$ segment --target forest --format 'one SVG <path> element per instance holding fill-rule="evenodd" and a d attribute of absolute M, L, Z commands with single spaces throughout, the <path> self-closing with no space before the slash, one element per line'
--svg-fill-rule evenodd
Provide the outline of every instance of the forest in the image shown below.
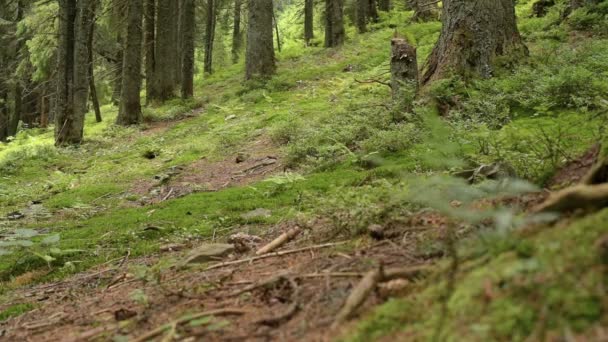
<path fill-rule="evenodd" d="M 0 0 L 0 341 L 165 341 L 608 341 L 608 0 Z"/>

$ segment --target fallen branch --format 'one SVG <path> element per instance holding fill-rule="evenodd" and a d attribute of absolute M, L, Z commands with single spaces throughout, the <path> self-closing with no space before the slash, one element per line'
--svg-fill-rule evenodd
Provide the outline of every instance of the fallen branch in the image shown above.
<path fill-rule="evenodd" d="M 286 275 L 280 274 L 282 275 L 273 276 L 264 280 L 261 281 L 254 284 L 252 284 L 238 291 L 233 292 L 233 293 L 228 295 L 227 297 L 235 297 L 247 292 L 250 292 L 257 289 L 265 287 L 268 287 L 283 280 L 287 279 Z"/>
<path fill-rule="evenodd" d="M 372 292 L 377 288 L 378 284 L 398 279 L 405 279 L 410 280 L 417 277 L 430 270 L 433 265 L 421 265 L 412 267 L 394 268 L 385 270 L 381 267 L 365 274 L 363 278 L 359 283 L 352 291 L 341 310 L 336 317 L 332 325 L 332 329 L 347 321 L 354 313 L 365 301 Z"/>
<path fill-rule="evenodd" d="M 370 294 L 377 286 L 383 277 L 383 270 L 381 265 L 380 267 L 367 273 L 359 283 L 353 290 L 347 299 L 344 305 L 338 314 L 332 326 L 334 328 L 348 320 L 359 307 L 363 304 Z"/>
<path fill-rule="evenodd" d="M 349 241 L 342 241 L 344 242 L 330 243 L 324 244 L 301 248 L 290 250 L 271 253 L 249 258 L 212 265 L 204 269 L 204 271 L 235 265 L 252 262 L 263 259 L 282 256 L 292 254 L 304 252 L 336 246 L 345 244 Z"/>
<path fill-rule="evenodd" d="M 300 234 L 301 230 L 299 227 L 296 227 L 282 234 L 274 240 L 268 244 L 261 248 L 256 252 L 256 255 L 261 255 L 266 254 L 275 250 L 282 246 L 293 239 Z"/>
<path fill-rule="evenodd" d="M 222 309 L 210 310 L 191 315 L 178 319 L 166 324 L 159 327 L 139 337 L 132 340 L 132 342 L 144 342 L 149 340 L 161 334 L 167 330 L 190 322 L 196 319 L 208 316 L 233 315 L 243 315 L 248 313 L 248 311 L 237 309 L 228 308 Z"/>

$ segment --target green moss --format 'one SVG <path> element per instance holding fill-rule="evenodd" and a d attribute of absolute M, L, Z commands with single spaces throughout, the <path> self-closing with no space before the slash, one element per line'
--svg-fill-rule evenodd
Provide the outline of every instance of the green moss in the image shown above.
<path fill-rule="evenodd" d="M 9 307 L 0 312 L 0 322 L 4 321 L 10 318 L 19 316 L 20 315 L 32 310 L 34 307 L 32 304 L 28 303 L 24 304 L 16 304 Z"/>

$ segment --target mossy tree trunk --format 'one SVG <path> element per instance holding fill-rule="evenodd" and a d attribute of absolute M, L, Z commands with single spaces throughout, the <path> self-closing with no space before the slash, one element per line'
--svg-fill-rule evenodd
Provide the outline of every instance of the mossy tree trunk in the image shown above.
<path fill-rule="evenodd" d="M 375 0 L 368 0 L 368 14 L 369 20 L 373 22 L 377 22 L 379 21 L 379 17 L 377 5 L 377 1 Z"/>
<path fill-rule="evenodd" d="M 276 69 L 273 36 L 273 0 L 256 0 L 249 2 L 248 28 L 247 37 L 246 66 L 246 79 L 251 79 L 255 77 L 267 78 L 275 73 Z"/>
<path fill-rule="evenodd" d="M 124 126 L 140 124 L 143 120 L 141 108 L 141 101 L 140 97 L 141 87 L 142 49 L 143 29 L 142 31 L 143 0 L 129 0 L 127 10 L 127 25 L 123 66 L 122 89 L 121 99 L 116 124 Z"/>
<path fill-rule="evenodd" d="M 99 100 L 97 94 L 97 92 L 94 74 L 94 64 L 95 66 L 94 50 L 93 46 L 94 42 L 95 27 L 96 23 L 94 17 L 90 24 L 88 42 L 88 64 L 89 86 L 89 91 L 90 95 L 91 103 L 93 107 L 97 123 L 102 122 L 102 117 Z M 98 4 L 98 0 L 93 0 L 92 6 L 93 8 L 93 13 L 95 13 Z"/>
<path fill-rule="evenodd" d="M 343 45 L 345 40 L 344 13 L 344 4 L 343 0 L 325 0 L 326 8 L 325 15 L 326 19 L 325 28 L 325 47 L 335 47 Z"/>
<path fill-rule="evenodd" d="M 193 96 L 194 88 L 193 84 L 194 76 L 195 41 L 195 19 L 196 7 L 195 0 L 184 0 L 183 3 L 184 8 L 183 10 L 182 33 L 182 69 L 181 90 L 182 98 L 187 99 Z"/>
<path fill-rule="evenodd" d="M 305 0 L 304 19 L 304 39 L 308 47 L 311 41 L 314 37 L 314 0 Z"/>
<path fill-rule="evenodd" d="M 409 100 L 413 100 L 413 96 L 408 97 L 408 93 L 415 94 L 418 87 L 418 74 L 417 55 L 416 48 L 409 44 L 405 39 L 399 38 L 395 38 L 391 40 L 391 82 L 392 96 L 394 101 L 401 104 Z"/>
<path fill-rule="evenodd" d="M 467 79 L 475 77 L 488 78 L 492 76 L 496 67 L 509 61 L 514 61 L 527 55 L 528 51 L 522 40 L 517 27 L 514 4 L 513 0 L 444 0 L 443 27 L 438 41 L 427 63 L 426 69 L 422 82 L 426 83 L 455 74 Z"/>

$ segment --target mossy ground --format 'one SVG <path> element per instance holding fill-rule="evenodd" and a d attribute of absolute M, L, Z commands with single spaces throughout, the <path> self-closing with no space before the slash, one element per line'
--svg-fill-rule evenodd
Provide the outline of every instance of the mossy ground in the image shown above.
<path fill-rule="evenodd" d="M 457 78 L 437 83 L 429 91 L 431 101 L 415 105 L 416 115 L 405 122 L 395 122 L 395 111 L 386 108 L 391 90 L 379 84 L 359 84 L 356 80 L 386 78 L 392 36 L 397 32 L 417 46 L 420 64 L 428 57 L 442 27 L 440 23 L 408 23 L 412 13 L 399 10 L 387 15 L 364 36 L 351 31 L 346 46 L 336 50 L 302 47 L 298 30 L 286 30 L 277 75 L 266 83 L 243 82 L 242 64 L 221 68 L 215 75 L 196 78 L 197 99 L 186 102 L 177 100 L 146 108 L 147 126 L 121 129 L 112 125 L 117 110 L 110 105 L 103 107 L 104 123 L 95 123 L 91 115 L 87 119 L 84 144 L 78 148 L 54 149 L 52 129 L 23 131 L 12 143 L 0 146 L 0 215 L 21 209 L 38 200 L 53 216 L 24 224 L 7 221 L 0 232 L 24 226 L 49 234 L 61 234 L 60 249 L 73 251 L 53 262 L 51 271 L 31 281 L 59 279 L 128 253 L 134 257 L 154 254 L 164 242 L 212 236 L 216 230 L 252 224 L 261 229 L 280 221 L 325 216 L 337 227 L 355 232 L 367 223 L 386 219 L 383 204 L 391 191 L 407 191 L 404 174 L 424 175 L 442 173 L 465 164 L 505 161 L 515 168 L 519 176 L 542 185 L 556 169 L 604 136 L 608 66 L 608 39 L 575 35 L 564 25 L 555 25 L 557 9 L 544 18 L 528 18 L 532 1 L 519 1 L 520 26 L 532 56 L 510 71 L 500 71 L 494 79 L 465 84 Z M 590 216 L 544 229 L 531 236 L 519 237 L 496 253 L 481 252 L 484 263 L 460 274 L 442 333 L 446 340 L 521 340 L 539 334 L 582 333 L 605 322 L 606 296 L 601 284 L 606 281 L 594 243 L 606 231 L 607 211 Z M 290 167 L 304 176 L 289 182 L 274 180 L 212 192 L 201 192 L 149 206 L 134 206 L 139 197 L 131 191 L 136 181 L 149 180 L 175 166 L 187 166 L 199 160 L 220 161 L 240 151 L 249 142 L 265 135 L 279 146 Z M 414 294 L 387 302 L 357 326 L 347 339 L 365 341 L 392 333 L 425 341 L 435 333 L 439 316 L 439 301 L 445 285 L 442 280 L 433 284 L 421 283 Z M 13 277 L 49 267 L 44 260 L 25 249 L 0 259 L 0 293 L 10 296 L 10 289 L 23 285 Z M 246 220 L 241 215 L 257 208 L 270 209 L 272 217 Z M 11 307 L 0 312 L 0 320 L 25 312 L 30 307 Z M 436 104 L 452 106 L 450 117 L 440 121 Z M 517 253 L 520 245 L 531 246 L 531 253 Z M 480 242 L 470 242 L 466 247 L 484 249 Z M 160 231 L 143 231 L 149 225 L 161 227 Z M 194 117 L 187 115 L 199 107 L 203 110 Z M 152 152 L 157 158 L 144 158 Z"/>

